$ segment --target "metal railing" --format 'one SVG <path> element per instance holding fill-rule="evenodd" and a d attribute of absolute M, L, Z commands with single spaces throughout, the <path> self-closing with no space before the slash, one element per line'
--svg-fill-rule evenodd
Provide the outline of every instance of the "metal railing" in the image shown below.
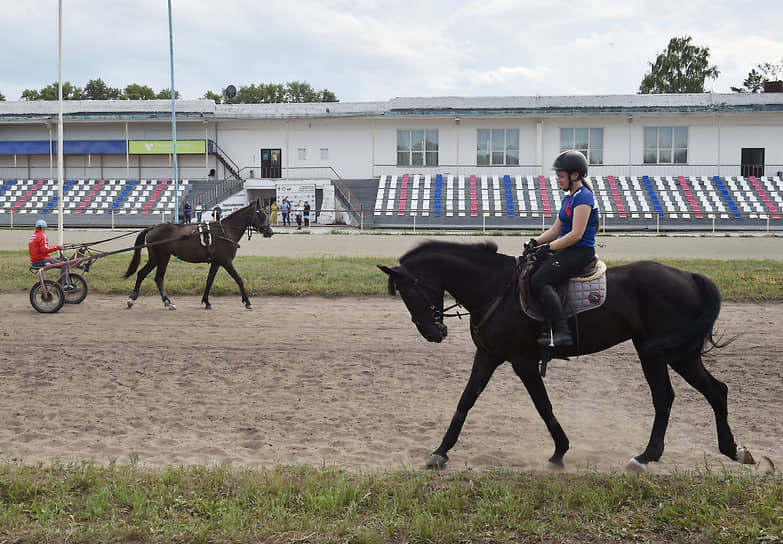
<path fill-rule="evenodd" d="M 590 176 L 606 177 L 610 175 L 635 177 L 650 176 L 747 176 L 751 175 L 762 176 L 783 176 L 783 164 L 752 165 L 730 164 L 717 165 L 713 164 L 604 164 L 602 165 L 589 165 L 588 172 Z M 404 166 L 376 164 L 373 168 L 374 176 L 414 174 L 427 175 L 463 175 L 490 176 L 517 175 L 525 176 L 552 175 L 551 169 L 537 165 L 502 165 L 488 166 L 468 165 Z"/>
<path fill-rule="evenodd" d="M 311 210 L 310 225 L 298 229 L 294 211 L 290 215 L 290 227 L 284 226 L 282 213 L 278 212 L 273 228 L 287 229 L 280 232 L 309 231 L 314 227 L 351 227 L 363 231 L 369 229 L 390 229 L 415 232 L 450 231 L 480 232 L 505 231 L 543 231 L 550 227 L 555 219 L 556 212 L 537 211 L 517 212 L 510 216 L 504 211 L 480 211 L 473 217 L 469 211 L 449 211 L 421 208 L 414 212 L 383 211 L 379 213 L 365 209 L 354 215 L 342 208 L 330 209 Z M 677 213 L 652 211 L 619 213 L 615 211 L 600 213 L 600 232 L 644 231 L 649 232 L 763 232 L 770 234 L 783 232 L 783 218 L 771 213 L 700 212 L 701 218 L 696 218 L 694 213 Z M 147 214 L 121 214 L 115 210 L 110 215 L 110 208 L 94 208 L 91 215 L 69 213 L 62 216 L 65 228 L 104 228 L 119 229 L 147 227 L 162 222 L 178 220 L 173 209 L 158 210 Z M 15 228 L 31 228 L 37 219 L 45 218 L 52 226 L 58 224 L 58 214 L 22 213 L 7 213 L 0 213 L 0 226 Z M 211 209 L 205 208 L 201 221 L 212 221 Z M 191 223 L 196 223 L 196 214 L 194 210 Z M 224 217 L 233 210 L 225 209 Z"/>

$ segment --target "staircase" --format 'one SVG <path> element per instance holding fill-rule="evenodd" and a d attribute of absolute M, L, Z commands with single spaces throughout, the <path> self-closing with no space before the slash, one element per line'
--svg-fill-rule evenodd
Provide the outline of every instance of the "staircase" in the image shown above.
<path fill-rule="evenodd" d="M 241 181 L 240 168 L 213 140 L 208 140 L 209 153 L 214 154 L 230 175 L 228 178 L 234 178 Z"/>

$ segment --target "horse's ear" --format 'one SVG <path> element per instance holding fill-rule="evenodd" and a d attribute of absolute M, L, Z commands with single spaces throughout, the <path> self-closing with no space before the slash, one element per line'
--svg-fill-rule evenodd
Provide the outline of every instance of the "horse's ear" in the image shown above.
<path fill-rule="evenodd" d="M 397 272 L 393 269 L 386 266 L 380 265 L 376 265 L 379 269 L 388 275 L 388 282 L 387 287 L 388 293 L 392 296 L 396 294 L 396 290 L 395 277 L 397 276 Z"/>

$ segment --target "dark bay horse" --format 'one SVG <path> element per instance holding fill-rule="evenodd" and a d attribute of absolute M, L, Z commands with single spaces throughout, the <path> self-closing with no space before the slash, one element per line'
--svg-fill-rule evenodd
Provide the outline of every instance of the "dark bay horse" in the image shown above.
<path fill-rule="evenodd" d="M 649 442 L 645 450 L 629 461 L 626 470 L 645 471 L 647 463 L 659 460 L 664 450 L 664 439 L 674 395 L 668 371 L 669 365 L 705 397 L 714 411 L 720 452 L 739 463 L 753 464 L 754 460 L 749 451 L 736 445 L 727 420 L 727 386 L 712 376 L 702 364 L 702 355 L 708 344 L 717 348 L 712 332 L 721 304 L 719 290 L 708 278 L 650 261 L 640 261 L 607 269 L 607 297 L 603 305 L 568 321 L 577 345 L 567 348 L 555 348 L 554 357 L 564 357 L 598 352 L 630 339 L 635 347 L 652 394 L 655 415 Z M 568 438 L 555 416 L 539 369 L 542 353 L 537 341 L 540 325 L 520 310 L 517 276 L 520 265 L 516 258 L 498 253 L 494 243 L 470 245 L 444 242 L 428 242 L 408 252 L 395 267 L 378 266 L 388 275 L 389 294 L 399 292 L 420 334 L 430 342 L 441 342 L 447 336 L 443 306 L 444 292 L 448 291 L 470 314 L 472 339 L 477 348 L 470 377 L 442 442 L 427 462 L 428 469 L 440 467 L 448 460 L 448 451 L 455 445 L 468 413 L 500 364 L 508 360 L 526 388 L 554 441 L 555 451 L 549 462 L 561 468 L 569 445 Z"/>
<path fill-rule="evenodd" d="M 148 261 L 138 272 L 134 288 L 128 299 L 128 308 L 132 307 L 138 296 L 141 284 L 150 272 L 156 268 L 155 280 L 165 307 L 171 309 L 177 309 L 170 300 L 164 285 L 164 276 L 172 254 L 184 261 L 195 263 L 210 262 L 211 264 L 201 302 L 210 310 L 209 293 L 218 270 L 222 266 L 238 284 L 243 302 L 248 309 L 252 309 L 243 281 L 232 264 L 242 235 L 249 229 L 261 232 L 265 238 L 274 235 L 267 221 L 267 217 L 258 200 L 218 221 L 206 224 L 209 230 L 208 237 L 200 232 L 198 225 L 186 224 L 163 223 L 146 229 L 140 232 L 135 243 L 135 253 L 123 278 L 129 278 L 139 267 L 142 247 L 146 246 L 148 251 Z"/>

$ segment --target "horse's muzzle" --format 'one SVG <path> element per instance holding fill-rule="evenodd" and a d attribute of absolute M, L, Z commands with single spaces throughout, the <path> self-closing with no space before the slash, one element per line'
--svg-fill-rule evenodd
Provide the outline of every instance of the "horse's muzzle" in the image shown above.
<path fill-rule="evenodd" d="M 444 323 L 437 322 L 433 325 L 435 325 L 435 329 L 427 332 L 424 331 L 419 328 L 420 332 L 425 339 L 430 342 L 435 343 L 440 343 L 447 337 L 448 333 L 447 327 Z"/>
<path fill-rule="evenodd" d="M 272 237 L 274 233 L 272 229 L 267 225 L 265 225 L 262 231 L 262 236 L 265 238 L 270 238 Z"/>

